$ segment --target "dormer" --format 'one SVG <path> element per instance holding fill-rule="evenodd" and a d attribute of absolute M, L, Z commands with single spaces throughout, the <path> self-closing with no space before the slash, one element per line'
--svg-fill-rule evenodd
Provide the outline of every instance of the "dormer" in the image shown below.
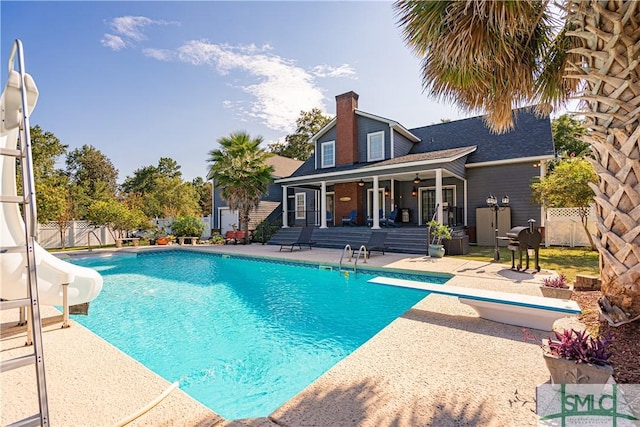
<path fill-rule="evenodd" d="M 418 138 L 397 122 L 358 110 L 358 101 L 359 95 L 352 91 L 336 96 L 336 117 L 331 121 L 313 137 L 315 148 L 315 170 L 338 168 L 343 169 L 352 165 L 374 163 L 406 155 L 415 143 L 420 142 Z"/>

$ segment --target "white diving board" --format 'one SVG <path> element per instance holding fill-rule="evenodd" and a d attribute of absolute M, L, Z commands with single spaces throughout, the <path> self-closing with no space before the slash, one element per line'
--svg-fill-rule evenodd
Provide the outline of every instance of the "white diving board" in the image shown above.
<path fill-rule="evenodd" d="M 423 290 L 436 294 L 458 297 L 460 302 L 471 306 L 482 318 L 508 324 L 542 330 L 551 331 L 555 321 L 561 318 L 581 314 L 581 309 L 575 301 L 505 292 L 443 285 L 438 285 L 409 280 L 381 277 L 377 277 L 368 281 L 371 283 L 403 287 Z"/>

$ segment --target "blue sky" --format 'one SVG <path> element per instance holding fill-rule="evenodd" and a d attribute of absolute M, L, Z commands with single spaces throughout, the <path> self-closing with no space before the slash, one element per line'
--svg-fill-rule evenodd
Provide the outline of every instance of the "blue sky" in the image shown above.
<path fill-rule="evenodd" d="M 431 99 L 421 91 L 420 62 L 404 44 L 390 2 L 141 2 L 0 2 L 1 30 L 0 46 L 2 86 L 6 81 L 7 60 L 14 39 L 21 38 L 25 49 L 26 68 L 37 83 L 41 95 L 30 122 L 54 133 L 70 150 L 90 143 L 109 157 L 119 171 L 119 183 L 139 167 L 157 164 L 160 157 L 171 157 L 181 165 L 184 179 L 206 175 L 208 151 L 217 148 L 217 139 L 240 129 L 264 138 L 265 144 L 279 140 L 294 130 L 299 113 L 317 107 L 332 117 L 335 113 L 335 95 L 352 90 L 360 95 L 359 109 L 395 120 L 410 128 L 470 116 L 454 106 Z"/>

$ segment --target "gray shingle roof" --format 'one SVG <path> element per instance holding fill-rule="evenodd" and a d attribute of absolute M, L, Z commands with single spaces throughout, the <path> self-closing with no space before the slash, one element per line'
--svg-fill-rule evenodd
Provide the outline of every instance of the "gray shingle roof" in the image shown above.
<path fill-rule="evenodd" d="M 451 157 L 455 155 L 456 150 L 466 150 L 474 146 L 478 148 L 467 157 L 467 164 L 488 162 L 530 157 L 547 156 L 553 156 L 555 152 L 553 143 L 549 118 L 537 118 L 530 108 L 521 108 L 516 110 L 516 125 L 513 130 L 504 134 L 493 134 L 485 124 L 483 116 L 475 117 L 416 128 L 408 130 L 413 134 L 417 136 L 422 140 L 413 146 L 408 155 L 376 163 L 358 163 L 331 168 L 330 172 L 348 171 L 366 167 Z M 315 170 L 315 155 L 313 155 L 291 175 L 292 177 L 303 176 L 327 172 L 328 170 Z"/>
<path fill-rule="evenodd" d="M 454 148 L 464 145 L 477 145 L 477 150 L 469 156 L 467 164 L 537 156 L 554 155 L 554 149 L 549 118 L 539 118 L 528 108 L 516 109 L 516 127 L 508 133 L 498 135 L 491 132 L 486 126 L 482 116 L 417 128 L 409 130 L 414 134 L 420 137 L 421 141 L 413 146 L 409 154 L 414 154 Z"/>
<path fill-rule="evenodd" d="M 474 149 L 474 145 L 469 147 L 462 147 L 458 148 L 434 151 L 407 155 L 383 161 L 373 164 L 367 164 L 367 167 L 372 166 L 382 166 L 423 161 L 445 159 L 459 156 Z"/>

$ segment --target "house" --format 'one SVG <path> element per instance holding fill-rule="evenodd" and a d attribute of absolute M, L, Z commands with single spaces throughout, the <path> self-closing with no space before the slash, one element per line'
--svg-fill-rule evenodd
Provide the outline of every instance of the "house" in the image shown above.
<path fill-rule="evenodd" d="M 249 230 L 255 229 L 258 224 L 266 219 L 275 219 L 279 220 L 281 213 L 281 197 L 282 193 L 280 185 L 273 183 L 269 185 L 267 193 L 263 195 L 258 207 L 249 214 Z M 238 211 L 230 209 L 225 201 L 220 197 L 220 190 L 216 188 L 214 182 L 214 191 L 212 199 L 213 224 L 212 228 L 218 230 L 223 235 L 228 231 L 233 230 L 233 225 L 240 226 Z M 273 179 L 279 179 L 288 177 L 304 163 L 301 161 L 283 157 L 278 155 L 274 155 L 265 162 L 274 168 Z"/>
<path fill-rule="evenodd" d="M 283 188 L 281 199 L 286 208 L 282 215 L 283 228 L 311 223 L 323 228 L 342 225 L 341 219 L 356 211 L 356 224 L 365 226 L 369 217 L 373 230 L 381 227 L 378 215 L 372 213 L 381 211 L 387 217 L 396 206 L 399 210 L 398 223 L 422 227 L 433 218 L 449 226 L 466 229 L 472 242 L 492 246 L 494 231 L 493 211 L 487 206 L 488 195 L 495 195 L 499 201 L 508 196 L 508 206 L 497 209 L 498 225 L 502 236 L 514 225 L 527 225 L 529 219 L 534 219 L 537 226 L 542 226 L 544 217 L 541 205 L 531 202 L 530 184 L 533 178 L 544 175 L 546 163 L 554 158 L 554 146 L 549 118 L 539 118 L 528 108 L 515 110 L 516 124 L 512 131 L 498 135 L 491 132 L 485 125 L 481 116 L 410 129 L 393 120 L 358 110 L 358 94 L 351 91 L 336 97 L 336 117 L 311 139 L 316 151 L 305 163 L 289 176 L 274 181 Z"/>

